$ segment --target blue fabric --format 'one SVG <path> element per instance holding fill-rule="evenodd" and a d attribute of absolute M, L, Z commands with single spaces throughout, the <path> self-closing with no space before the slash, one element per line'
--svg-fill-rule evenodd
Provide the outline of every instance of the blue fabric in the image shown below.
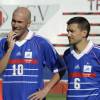
<path fill-rule="evenodd" d="M 63 62 L 59 57 L 59 56 L 55 50 L 54 49 L 52 45 L 45 39 L 39 36 L 34 35 L 31 39 L 26 41 L 22 46 L 19 46 L 15 44 L 14 48 L 11 54 L 7 68 L 3 73 L 2 75 L 3 81 L 3 100 L 27 100 L 28 96 L 35 92 L 39 89 L 43 88 L 44 85 L 43 80 L 43 70 L 45 66 L 49 68 L 52 72 L 53 71 L 57 69 L 58 69 L 59 72 L 65 66 Z M 6 51 L 5 48 L 6 38 L 5 38 L 0 41 L 0 58 L 1 60 Z"/>
<path fill-rule="evenodd" d="M 72 50 L 70 49 L 66 50 L 64 54 L 64 59 L 67 66 L 68 72 L 68 87 L 67 96 L 67 100 L 100 100 L 100 47 L 95 45 L 93 45 L 88 52 L 84 53 L 80 58 L 74 57 L 76 56 L 72 54 Z"/>

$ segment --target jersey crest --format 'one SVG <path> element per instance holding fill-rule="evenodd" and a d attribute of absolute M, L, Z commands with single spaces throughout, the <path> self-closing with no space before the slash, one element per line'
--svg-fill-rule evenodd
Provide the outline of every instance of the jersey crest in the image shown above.
<path fill-rule="evenodd" d="M 25 54 L 25 58 L 32 58 L 32 52 L 30 51 L 26 51 Z"/>

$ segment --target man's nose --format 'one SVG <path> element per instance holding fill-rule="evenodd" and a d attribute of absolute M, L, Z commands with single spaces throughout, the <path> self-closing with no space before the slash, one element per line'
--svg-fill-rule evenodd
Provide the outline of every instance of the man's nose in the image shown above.
<path fill-rule="evenodd" d="M 12 25 L 16 28 L 18 27 L 18 23 L 16 22 Z"/>
<path fill-rule="evenodd" d="M 72 36 L 72 32 L 68 32 L 68 36 L 67 34 L 68 37 Z"/>

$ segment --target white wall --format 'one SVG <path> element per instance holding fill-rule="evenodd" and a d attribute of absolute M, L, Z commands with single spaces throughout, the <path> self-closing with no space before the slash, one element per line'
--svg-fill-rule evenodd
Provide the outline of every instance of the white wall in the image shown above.
<path fill-rule="evenodd" d="M 34 15 L 36 17 L 36 21 L 34 23 L 34 20 L 31 26 L 30 29 L 38 34 L 39 34 L 47 38 L 54 44 L 68 44 L 68 42 L 67 37 L 61 36 L 63 37 L 57 36 L 62 33 L 66 33 L 66 23 L 71 17 L 78 16 L 83 16 L 87 18 L 90 22 L 91 23 L 100 23 L 100 14 L 87 14 L 89 15 L 81 14 L 65 15 L 61 14 L 64 12 L 71 13 L 75 12 L 78 13 L 82 12 L 85 13 L 99 13 L 100 11 L 100 7 L 99 5 L 97 10 L 96 7 L 97 7 L 96 3 L 96 0 L 92 1 L 92 0 L 88 1 L 90 0 L 4 0 L 0 1 L 0 9 L 3 11 L 4 19 L 6 19 L 5 22 L 2 23 L 2 26 L 0 26 L 0 33 L 2 34 L 9 32 L 11 29 L 10 23 L 11 21 L 11 16 L 14 9 L 18 6 L 26 6 L 31 10 L 33 18 L 32 16 L 33 21 L 34 19 Z M 93 33 L 100 34 L 100 26 L 91 26 L 91 30 L 90 34 Z M 91 39 L 96 43 L 100 44 L 100 36 L 95 36 L 93 37 L 89 37 L 89 39 Z M 57 51 L 61 54 L 65 51 L 66 47 L 56 47 Z M 44 20 L 41 19 L 41 16 L 39 10 L 38 5 L 40 6 Z M 92 5 L 90 5 L 90 1 L 91 1 Z M 99 2 L 100 4 L 100 1 Z"/>

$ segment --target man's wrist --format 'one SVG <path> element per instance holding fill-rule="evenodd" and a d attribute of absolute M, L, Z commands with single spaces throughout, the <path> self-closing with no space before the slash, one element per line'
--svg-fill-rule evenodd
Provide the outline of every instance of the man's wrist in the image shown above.
<path fill-rule="evenodd" d="M 14 49 L 11 47 L 9 47 L 7 51 L 8 52 L 12 51 Z"/>

